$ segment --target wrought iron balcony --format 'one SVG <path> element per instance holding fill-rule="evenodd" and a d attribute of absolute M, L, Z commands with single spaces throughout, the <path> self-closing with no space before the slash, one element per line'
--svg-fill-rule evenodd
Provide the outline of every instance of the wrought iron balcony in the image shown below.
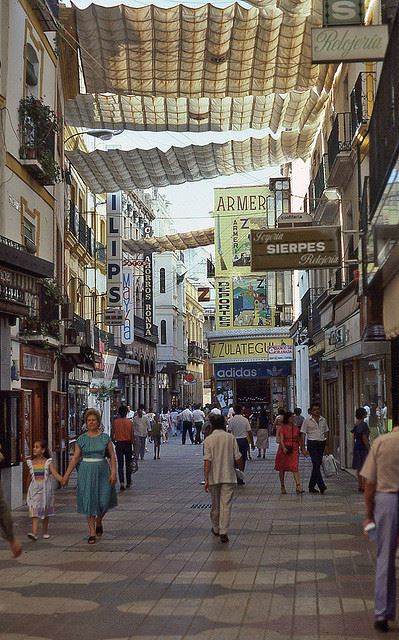
<path fill-rule="evenodd" d="M 364 136 L 367 130 L 373 108 L 376 90 L 376 72 L 361 72 L 358 77 L 350 96 L 351 113 L 354 135 L 359 135 Z"/>
<path fill-rule="evenodd" d="M 194 361 L 203 362 L 205 358 L 206 352 L 200 345 L 193 341 L 192 341 L 188 343 L 188 359 L 192 361 Z"/>
<path fill-rule="evenodd" d="M 352 154 L 352 143 L 355 131 L 350 111 L 344 113 L 337 113 L 334 122 L 331 133 L 327 141 L 329 175 L 328 180 L 329 186 L 346 187 L 354 169 L 354 162 Z"/>
<path fill-rule="evenodd" d="M 103 264 L 107 263 L 106 262 L 106 248 L 102 243 L 98 242 L 96 244 L 96 255 L 97 261 Z"/>
<path fill-rule="evenodd" d="M 318 206 L 322 198 L 324 191 L 327 187 L 328 171 L 328 158 L 327 154 L 324 154 L 318 168 L 318 170 L 314 179 L 314 189 L 315 209 Z"/>

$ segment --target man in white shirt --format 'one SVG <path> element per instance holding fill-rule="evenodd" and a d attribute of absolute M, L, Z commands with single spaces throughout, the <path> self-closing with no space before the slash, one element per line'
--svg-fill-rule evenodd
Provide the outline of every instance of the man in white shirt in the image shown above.
<path fill-rule="evenodd" d="M 146 415 L 144 411 L 144 405 L 140 405 L 138 409 L 137 413 L 133 418 L 133 423 L 135 438 L 135 449 L 136 457 L 142 460 L 144 459 L 145 449 L 147 434 L 148 420 Z"/>
<path fill-rule="evenodd" d="M 204 440 L 204 489 L 210 493 L 212 502 L 211 511 L 212 532 L 215 536 L 219 536 L 222 543 L 228 543 L 228 529 L 230 522 L 233 493 L 236 482 L 236 477 L 234 463 L 241 467 L 241 456 L 236 439 L 225 431 L 225 420 L 223 415 L 210 415 L 213 432 Z"/>
<path fill-rule="evenodd" d="M 170 416 L 172 424 L 172 436 L 177 436 L 177 425 L 179 413 L 176 409 L 177 408 L 172 408 L 172 410 L 170 412 Z"/>
<path fill-rule="evenodd" d="M 242 470 L 244 471 L 250 444 L 254 450 L 254 442 L 250 424 L 248 419 L 242 415 L 242 408 L 239 404 L 234 407 L 235 415 L 228 421 L 228 430 L 235 436 L 243 461 L 243 466 Z M 239 480 L 237 484 L 245 484 L 243 480 Z"/>
<path fill-rule="evenodd" d="M 205 418 L 205 413 L 201 410 L 200 405 L 196 405 L 193 411 L 193 419 L 194 425 L 196 430 L 194 444 L 201 444 L 201 434 L 202 428 L 204 424 Z"/>
<path fill-rule="evenodd" d="M 193 431 L 192 433 L 193 419 L 193 414 L 188 404 L 179 416 L 182 424 L 182 445 L 185 445 L 187 432 L 188 432 L 191 444 L 194 444 Z"/>
<path fill-rule="evenodd" d="M 216 405 L 211 409 L 210 414 L 211 415 L 221 415 L 221 411 Z"/>
<path fill-rule="evenodd" d="M 130 405 L 127 406 L 128 412 L 126 417 L 131 420 L 133 420 L 134 415 L 134 411 L 131 409 Z"/>
<path fill-rule="evenodd" d="M 320 469 L 326 444 L 327 436 L 329 429 L 325 418 L 321 416 L 321 408 L 319 403 L 314 402 L 311 406 L 310 411 L 310 415 L 304 421 L 301 428 L 301 447 L 304 451 L 304 441 L 306 435 L 307 441 L 307 449 L 310 455 L 312 462 L 312 473 L 309 482 L 309 493 L 319 493 L 323 494 L 326 490 L 326 486 Z M 319 490 L 315 488 L 317 484 Z"/>

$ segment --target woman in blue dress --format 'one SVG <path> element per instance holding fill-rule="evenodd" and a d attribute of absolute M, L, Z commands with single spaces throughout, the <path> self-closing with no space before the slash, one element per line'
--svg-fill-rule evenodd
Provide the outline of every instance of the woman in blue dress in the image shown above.
<path fill-rule="evenodd" d="M 87 516 L 89 531 L 88 544 L 95 544 L 96 536 L 101 536 L 103 532 L 102 520 L 107 511 L 117 505 L 117 500 L 115 488 L 116 478 L 116 459 L 111 438 L 106 434 L 101 432 L 101 413 L 95 409 L 87 409 L 85 419 L 87 431 L 78 437 L 74 453 L 63 478 L 61 485 L 65 486 L 74 468 L 78 465 L 77 500 L 77 511 Z"/>
<path fill-rule="evenodd" d="M 363 406 L 357 409 L 355 414 L 356 422 L 351 431 L 353 435 L 353 455 L 352 468 L 357 471 L 358 487 L 358 491 L 363 492 L 364 490 L 364 480 L 360 474 L 360 471 L 366 459 L 370 448 L 369 437 L 369 428 L 365 420 L 367 413 Z"/>

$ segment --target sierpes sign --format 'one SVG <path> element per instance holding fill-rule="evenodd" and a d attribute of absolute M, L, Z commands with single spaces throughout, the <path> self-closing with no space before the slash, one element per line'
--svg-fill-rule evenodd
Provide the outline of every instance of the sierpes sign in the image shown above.
<path fill-rule="evenodd" d="M 367 61 L 375 61 L 384 59 L 386 49 L 388 41 L 388 25 L 374 25 L 372 26 L 345 26 L 318 28 L 313 28 L 311 32 L 312 58 L 312 64 L 321 63 Z"/>
<path fill-rule="evenodd" d="M 340 227 L 306 227 L 304 228 L 251 230 L 251 244 L 252 248 L 251 259 L 251 265 L 252 271 L 265 271 L 334 268 L 340 266 Z"/>

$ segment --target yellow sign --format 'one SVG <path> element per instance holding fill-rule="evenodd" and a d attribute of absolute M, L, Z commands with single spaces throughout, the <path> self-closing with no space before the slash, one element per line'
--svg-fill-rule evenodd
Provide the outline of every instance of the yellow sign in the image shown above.
<path fill-rule="evenodd" d="M 251 273 L 251 246 L 250 235 L 251 229 L 257 229 L 274 223 L 274 212 L 272 221 L 267 218 L 271 215 L 269 211 L 268 200 L 271 192 L 267 186 L 250 186 L 246 187 L 214 189 L 215 240 L 216 254 L 215 275 L 222 278 L 228 275 L 247 275 Z"/>
<path fill-rule="evenodd" d="M 261 338 L 259 339 L 227 340 L 213 341 L 209 343 L 210 349 L 210 362 L 217 363 L 228 361 L 243 361 L 247 362 L 256 361 L 291 361 L 293 358 L 293 341 L 289 338 L 282 339 L 276 338 Z"/>

